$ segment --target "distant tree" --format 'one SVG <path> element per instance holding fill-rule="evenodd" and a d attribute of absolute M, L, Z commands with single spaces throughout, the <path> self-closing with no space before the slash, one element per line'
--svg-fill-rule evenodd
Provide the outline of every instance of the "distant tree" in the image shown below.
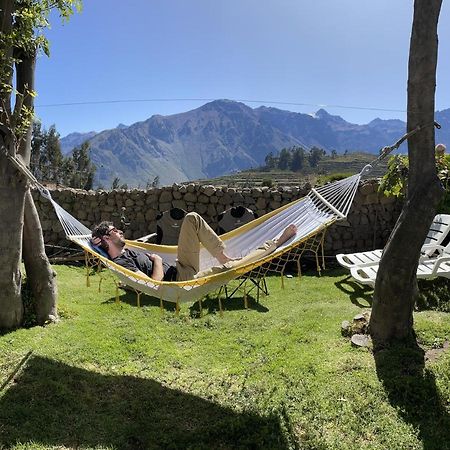
<path fill-rule="evenodd" d="M 42 132 L 43 140 L 41 149 L 40 164 L 41 180 L 51 182 L 58 184 L 62 184 L 64 180 L 63 168 L 64 164 L 64 158 L 61 149 L 60 140 L 60 136 L 53 124 L 47 132 Z"/>
<path fill-rule="evenodd" d="M 37 122 L 33 124 L 31 146 L 30 168 L 35 177 L 42 182 L 50 182 L 80 189 L 92 189 L 96 168 L 89 158 L 89 143 L 85 142 L 81 146 L 74 148 L 71 156 L 66 157 L 62 154 L 59 136 L 59 134 L 53 124 L 49 130 L 42 129 L 41 124 Z"/>
<path fill-rule="evenodd" d="M 289 169 L 291 165 L 292 155 L 289 149 L 285 148 L 283 148 L 280 152 L 278 160 L 278 168 L 281 170 L 287 170 Z"/>
<path fill-rule="evenodd" d="M 41 123 L 37 121 L 34 121 L 32 127 L 31 153 L 30 160 L 30 169 L 33 174 L 38 180 L 42 180 L 41 157 L 45 143 L 45 137 L 44 132 L 41 128 Z"/>
<path fill-rule="evenodd" d="M 155 188 L 159 186 L 160 182 L 160 178 L 158 174 L 157 176 L 155 176 L 151 182 L 150 179 L 147 183 L 146 187 L 147 189 L 151 188 Z"/>
<path fill-rule="evenodd" d="M 271 152 L 265 156 L 265 166 L 268 170 L 272 170 L 276 168 L 277 166 L 277 159 L 278 158 L 274 157 L 273 152 Z"/>
<path fill-rule="evenodd" d="M 337 157 L 337 151 L 334 149 L 332 149 L 331 152 L 331 158 L 334 159 Z"/>
<path fill-rule="evenodd" d="M 74 148 L 72 155 L 67 162 L 71 167 L 65 172 L 68 176 L 67 185 L 71 187 L 88 190 L 92 189 L 96 170 L 95 165 L 91 162 L 89 154 L 90 144 L 86 141 L 78 147 Z"/>
<path fill-rule="evenodd" d="M 305 150 L 301 147 L 294 147 L 292 150 L 291 170 L 295 172 L 297 172 L 301 171 L 304 167 L 306 159 L 306 155 Z"/>
<path fill-rule="evenodd" d="M 325 154 L 324 150 L 317 147 L 312 147 L 309 152 L 308 158 L 309 164 L 311 168 L 315 168 L 326 153 Z"/>
<path fill-rule="evenodd" d="M 115 177 L 113 180 L 112 185 L 111 183 L 111 188 L 112 190 L 119 189 L 120 187 L 120 179 L 119 177 Z"/>

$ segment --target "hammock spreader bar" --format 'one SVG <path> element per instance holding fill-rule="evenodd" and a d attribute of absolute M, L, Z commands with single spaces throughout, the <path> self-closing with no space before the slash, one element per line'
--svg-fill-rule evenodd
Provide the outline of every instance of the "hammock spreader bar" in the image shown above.
<path fill-rule="evenodd" d="M 343 214 L 336 208 L 331 204 L 321 195 L 313 188 L 311 190 L 319 199 L 322 202 L 332 211 L 339 217 L 342 219 L 346 218 L 345 217 L 345 215 Z"/>

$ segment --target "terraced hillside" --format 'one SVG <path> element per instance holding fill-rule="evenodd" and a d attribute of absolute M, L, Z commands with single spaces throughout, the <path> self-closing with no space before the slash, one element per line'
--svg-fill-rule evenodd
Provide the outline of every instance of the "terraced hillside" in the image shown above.
<path fill-rule="evenodd" d="M 195 181 L 198 183 L 218 186 L 227 185 L 225 186 L 249 187 L 265 185 L 272 186 L 291 186 L 302 185 L 307 182 L 314 184 L 318 181 L 324 181 L 333 176 L 348 176 L 358 173 L 367 164 L 371 163 L 375 158 L 373 154 L 357 153 L 352 154 L 335 156 L 335 158 L 327 157 L 320 161 L 316 170 L 309 169 L 299 172 L 283 171 L 279 170 L 265 171 L 258 169 L 253 169 L 211 179 L 203 179 Z M 387 162 L 383 162 L 374 168 L 369 177 L 379 177 L 384 174 L 387 166 Z"/>

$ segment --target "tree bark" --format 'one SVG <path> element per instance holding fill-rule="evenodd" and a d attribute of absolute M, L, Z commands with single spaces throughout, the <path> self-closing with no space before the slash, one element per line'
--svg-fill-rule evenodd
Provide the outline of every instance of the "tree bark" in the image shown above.
<path fill-rule="evenodd" d="M 414 0 L 414 15 L 410 46 L 408 89 L 408 98 L 407 131 L 412 131 L 418 126 L 426 126 L 408 140 L 409 170 L 408 191 L 402 212 L 390 237 L 380 262 L 375 288 L 370 326 L 375 351 L 399 341 L 415 344 L 415 337 L 413 327 L 413 310 L 418 291 L 416 274 L 421 248 L 436 211 L 436 208 L 443 193 L 443 189 L 437 177 L 435 159 L 434 124 L 436 71 L 438 42 L 437 37 L 437 26 L 442 0 Z"/>
<path fill-rule="evenodd" d="M 3 134 L 0 138 L 0 238 L 1 245 L 0 250 L 0 329 L 12 329 L 17 327 L 21 324 L 23 316 L 23 308 L 21 296 L 21 273 L 22 237 L 24 209 L 24 202 L 26 187 L 23 179 L 17 176 L 17 172 L 5 156 L 4 151 L 13 144 L 11 136 Z"/>
<path fill-rule="evenodd" d="M 13 134 L 7 125 L 11 113 L 10 102 L 11 96 L 7 86 L 12 84 L 12 47 L 1 47 L 0 54 L 2 71 L 1 76 L 0 94 L 2 101 L 2 109 L 0 113 L 0 122 L 5 125 L 0 126 L 0 267 L 0 329 L 10 329 L 18 327 L 21 323 L 23 315 L 23 307 L 21 297 L 21 272 L 20 268 L 22 249 L 22 238 L 24 203 L 24 199 L 26 187 L 24 181 L 17 177 L 17 173 L 5 155 L 15 155 L 16 143 Z M 12 28 L 12 14 L 14 10 L 14 0 L 3 0 L 0 12 L 0 32 L 6 36 L 10 35 Z"/>
<path fill-rule="evenodd" d="M 46 255 L 41 223 L 29 188 L 25 198 L 25 208 L 23 238 L 23 256 L 27 277 L 31 290 L 38 324 L 42 324 L 57 317 L 57 310 L 56 306 L 57 300 L 56 274 L 52 269 Z M 25 54 L 21 53 L 16 55 L 22 61 L 16 66 L 17 90 L 25 94 L 23 104 L 29 108 L 33 108 L 33 97 L 24 93 L 28 90 L 34 90 L 34 78 L 36 58 L 34 54 Z M 31 154 L 32 127 L 31 123 L 19 147 L 19 153 L 25 163 L 29 166 Z"/>
<path fill-rule="evenodd" d="M 8 85 L 12 85 L 13 73 L 13 67 L 11 59 L 13 55 L 13 51 L 12 47 L 2 47 L 0 50 L 0 60 L 3 73 L 0 73 L 0 96 L 2 100 L 1 106 L 3 110 L 0 110 L 0 121 L 3 125 L 7 123 L 7 115 L 11 113 L 11 94 L 9 89 L 4 89 Z M 13 24 L 12 20 L 14 9 L 14 0 L 2 0 L 0 11 L 0 33 L 6 36 L 11 34 Z"/>
<path fill-rule="evenodd" d="M 26 194 L 25 203 L 25 223 L 23 235 L 23 256 L 27 277 L 32 291 L 36 314 L 38 324 L 43 324 L 49 320 L 54 321 L 57 317 L 57 295 L 56 274 L 51 267 L 45 252 L 42 230 L 37 211 L 29 189 Z"/>

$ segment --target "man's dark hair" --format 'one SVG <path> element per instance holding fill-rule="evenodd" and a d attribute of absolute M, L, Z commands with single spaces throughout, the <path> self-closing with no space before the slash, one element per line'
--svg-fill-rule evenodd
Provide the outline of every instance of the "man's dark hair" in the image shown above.
<path fill-rule="evenodd" d="M 108 252 L 109 246 L 107 242 L 102 238 L 109 233 L 111 227 L 114 226 L 112 222 L 108 221 L 104 221 L 99 224 L 95 226 L 94 227 L 92 231 L 92 237 L 95 238 L 100 238 L 101 240 L 99 244 L 100 248 L 101 248 L 107 252 Z"/>

